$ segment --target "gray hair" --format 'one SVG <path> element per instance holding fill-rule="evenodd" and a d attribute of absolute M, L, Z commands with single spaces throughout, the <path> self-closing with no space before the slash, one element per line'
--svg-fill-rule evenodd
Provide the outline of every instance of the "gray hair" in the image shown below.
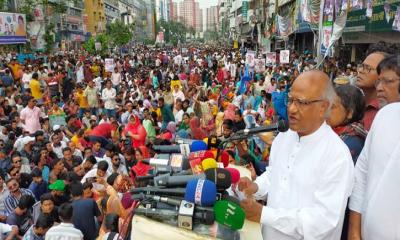
<path fill-rule="evenodd" d="M 325 118 L 328 119 L 331 113 L 331 108 L 335 100 L 336 94 L 334 87 L 331 81 L 328 81 L 323 94 L 323 99 L 327 100 L 329 104 L 329 106 L 325 113 Z"/>

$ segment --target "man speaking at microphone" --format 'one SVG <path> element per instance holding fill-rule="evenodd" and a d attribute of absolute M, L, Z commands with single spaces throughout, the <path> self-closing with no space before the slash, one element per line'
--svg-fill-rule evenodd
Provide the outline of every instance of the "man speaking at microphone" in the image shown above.
<path fill-rule="evenodd" d="M 348 148 L 329 126 L 325 122 L 335 95 L 334 89 L 327 75 L 320 71 L 310 71 L 302 74 L 294 81 L 291 91 L 288 96 L 288 113 L 290 130 L 277 136 L 272 145 L 270 160 L 270 164 L 266 171 L 253 182 L 247 178 L 242 178 L 237 187 L 248 197 L 240 203 L 248 219 L 262 224 L 262 234 L 264 239 L 277 239 L 281 240 L 292 239 L 316 239 L 333 240 L 340 239 L 346 205 L 353 186 L 353 162 Z M 264 200 L 268 203 L 264 206 L 252 198 L 259 200 Z"/>

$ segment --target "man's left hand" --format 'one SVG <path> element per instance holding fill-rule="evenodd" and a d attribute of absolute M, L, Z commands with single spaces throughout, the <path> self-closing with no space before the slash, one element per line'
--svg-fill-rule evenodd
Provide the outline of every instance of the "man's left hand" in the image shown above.
<path fill-rule="evenodd" d="M 240 204 L 246 214 L 246 218 L 251 221 L 257 222 L 259 223 L 260 221 L 263 205 L 257 202 L 256 200 L 247 198 L 247 199 L 242 200 Z"/>

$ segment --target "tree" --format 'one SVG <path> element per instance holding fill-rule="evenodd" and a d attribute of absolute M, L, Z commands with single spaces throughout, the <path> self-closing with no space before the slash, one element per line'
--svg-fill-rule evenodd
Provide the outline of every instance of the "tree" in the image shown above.
<path fill-rule="evenodd" d="M 163 19 L 159 20 L 156 25 L 156 30 L 157 32 L 162 31 L 164 31 L 164 38 L 165 42 L 174 44 L 175 45 L 179 42 L 185 42 L 186 38 L 186 33 L 190 32 L 189 31 L 185 24 L 181 22 L 177 21 L 169 21 L 167 22 Z"/>
<path fill-rule="evenodd" d="M 110 24 L 109 23 L 108 30 L 107 35 L 108 35 L 111 42 L 115 46 L 120 47 L 128 43 L 132 40 L 134 32 L 135 26 L 135 24 L 125 24 L 121 21 L 120 20 L 116 20 L 116 21 Z"/>
<path fill-rule="evenodd" d="M 83 45 L 84 49 L 90 53 L 91 54 L 99 54 L 103 56 L 106 55 L 110 41 L 110 39 L 108 35 L 104 34 L 98 34 L 98 35 L 94 37 L 90 37 L 90 39 Z M 95 47 L 95 43 L 98 42 L 101 44 L 101 49 L 100 51 L 96 51 Z"/>

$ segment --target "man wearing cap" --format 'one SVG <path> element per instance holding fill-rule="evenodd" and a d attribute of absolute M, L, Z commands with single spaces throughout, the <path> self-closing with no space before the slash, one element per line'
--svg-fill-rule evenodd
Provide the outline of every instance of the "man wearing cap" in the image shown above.
<path fill-rule="evenodd" d="M 65 186 L 65 184 L 63 180 L 56 180 L 56 181 L 49 185 L 49 189 L 52 191 L 50 192 L 53 197 L 55 205 L 58 206 L 68 201 L 64 194 Z"/>

